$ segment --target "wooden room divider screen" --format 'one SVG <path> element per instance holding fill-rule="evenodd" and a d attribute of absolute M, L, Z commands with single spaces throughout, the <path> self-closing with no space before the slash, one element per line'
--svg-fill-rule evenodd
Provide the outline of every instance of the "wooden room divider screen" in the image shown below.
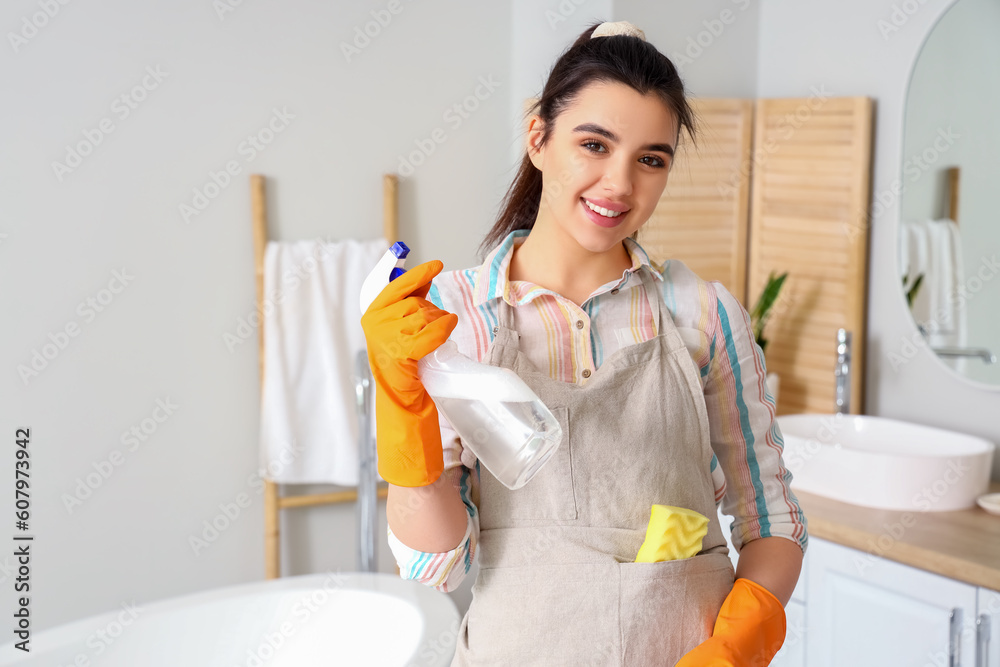
<path fill-rule="evenodd" d="M 866 97 L 827 98 L 817 96 L 805 98 L 744 100 L 736 99 L 691 99 L 700 131 L 698 150 L 683 142 L 659 206 L 638 237 L 654 261 L 679 259 L 705 280 L 718 280 L 750 310 L 772 271 L 790 273 L 767 325 L 766 369 L 782 377 L 778 414 L 811 412 L 832 413 L 835 408 L 836 333 L 841 326 L 852 333 L 851 413 L 863 413 L 864 398 L 868 241 L 874 100 Z"/>

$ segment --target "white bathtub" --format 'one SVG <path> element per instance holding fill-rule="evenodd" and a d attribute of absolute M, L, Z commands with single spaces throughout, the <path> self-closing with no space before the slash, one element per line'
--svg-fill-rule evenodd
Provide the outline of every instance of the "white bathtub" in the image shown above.
<path fill-rule="evenodd" d="M 90 665 L 94 667 L 265 667 L 450 665 L 461 617 L 450 597 L 423 585 L 391 574 L 327 573 L 264 581 L 212 590 L 136 606 L 122 605 L 119 609 L 32 634 L 30 653 L 25 654 L 9 642 L 0 647 L 0 665 L 59 667 Z"/>

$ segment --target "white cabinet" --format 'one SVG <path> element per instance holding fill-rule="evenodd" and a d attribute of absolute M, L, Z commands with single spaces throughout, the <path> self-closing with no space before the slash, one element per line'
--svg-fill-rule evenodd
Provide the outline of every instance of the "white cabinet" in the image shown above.
<path fill-rule="evenodd" d="M 785 606 L 786 618 L 786 636 L 781 648 L 771 661 L 771 667 L 801 667 L 806 664 L 806 605 L 802 602 L 793 599 Z"/>
<path fill-rule="evenodd" d="M 807 602 L 806 663 L 809 667 L 859 667 L 895 665 L 958 667 L 975 667 L 977 590 L 974 586 L 822 540 L 813 538 L 809 544 L 810 566 L 807 573 Z"/>
<path fill-rule="evenodd" d="M 1000 592 L 978 587 L 811 536 L 800 576 L 790 601 L 786 606 L 786 637 L 781 649 L 770 664 L 774 667 L 1000 667 Z M 724 533 L 728 540 L 731 518 L 720 514 Z M 730 553 L 736 566 L 738 559 L 730 541 Z"/>
<path fill-rule="evenodd" d="M 976 663 L 976 667 L 1000 667 L 1000 592 L 979 587 L 976 630 L 977 644 L 979 648 L 979 662 Z"/>
<path fill-rule="evenodd" d="M 812 548 L 811 541 L 803 560 L 802 571 L 788 603 L 785 607 L 786 619 L 786 636 L 781 648 L 771 661 L 771 667 L 801 667 L 806 664 L 805 654 L 806 646 L 806 579 L 805 575 L 810 561 L 810 553 Z M 738 563 L 738 557 L 732 544 L 730 532 L 730 528 L 733 518 L 722 513 L 720 508 L 719 517 L 723 534 L 726 538 L 731 559 L 735 568 Z"/>

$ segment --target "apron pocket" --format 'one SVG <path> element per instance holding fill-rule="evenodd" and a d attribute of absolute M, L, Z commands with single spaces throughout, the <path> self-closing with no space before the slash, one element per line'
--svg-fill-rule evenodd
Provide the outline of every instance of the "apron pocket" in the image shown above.
<path fill-rule="evenodd" d="M 571 438 L 568 409 L 564 407 L 549 408 L 562 428 L 562 439 L 556 450 L 544 465 L 526 485 L 512 492 L 487 472 L 488 480 L 484 477 L 481 482 L 481 526 L 490 528 L 513 527 L 520 521 L 572 521 L 578 518 L 576 491 L 573 479 L 573 468 Z"/>
<path fill-rule="evenodd" d="M 621 594 L 620 623 L 625 665 L 675 664 L 686 653 L 711 636 L 718 613 L 735 580 L 734 568 L 728 554 L 704 553 L 684 559 L 651 563 L 619 563 Z"/>
<path fill-rule="evenodd" d="M 473 599 L 468 612 L 468 649 L 471 663 L 485 665 L 596 666 L 619 665 L 620 654 L 618 581 L 614 574 L 615 564 L 560 564 L 555 565 L 491 568 L 482 569 L 472 589 Z"/>

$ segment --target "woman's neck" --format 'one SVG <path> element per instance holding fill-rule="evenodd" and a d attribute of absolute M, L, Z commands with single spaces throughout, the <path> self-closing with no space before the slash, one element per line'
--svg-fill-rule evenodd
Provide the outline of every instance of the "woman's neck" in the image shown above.
<path fill-rule="evenodd" d="M 571 238 L 560 238 L 558 233 L 553 233 L 550 226 L 540 226 L 536 225 L 521 244 L 515 246 L 509 269 L 508 279 L 512 281 L 527 281 L 556 292 L 580 305 L 601 285 L 621 277 L 633 264 L 623 242 L 606 252 L 596 253 L 581 247 Z"/>

